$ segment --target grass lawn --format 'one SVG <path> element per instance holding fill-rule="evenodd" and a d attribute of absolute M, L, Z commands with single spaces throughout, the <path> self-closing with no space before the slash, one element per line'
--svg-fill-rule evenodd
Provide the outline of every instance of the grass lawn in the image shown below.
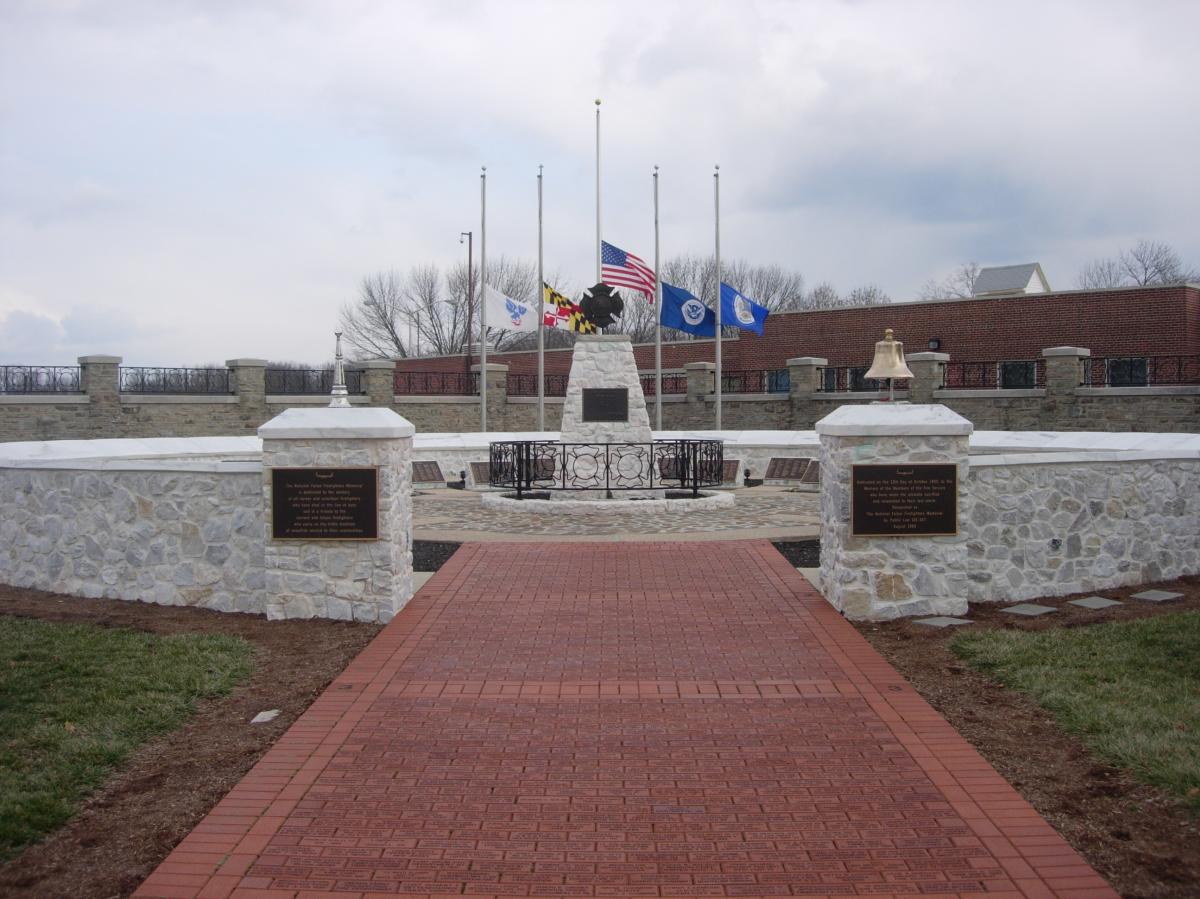
<path fill-rule="evenodd" d="M 64 823 L 85 797 L 139 744 L 182 723 L 199 698 L 226 693 L 253 668 L 253 646 L 238 638 L 215 635 L 160 636 L 83 624 L 65 624 L 0 616 L 0 862 Z"/>
<path fill-rule="evenodd" d="M 1063 729 L 1080 737 L 1096 755 L 1146 781 L 1177 795 L 1200 815 L 1200 612 L 1183 612 L 1139 620 L 1036 632 L 993 630 L 959 634 L 951 643 L 952 650 L 974 667 L 989 674 L 1007 686 L 1028 693 L 1053 714 Z"/>

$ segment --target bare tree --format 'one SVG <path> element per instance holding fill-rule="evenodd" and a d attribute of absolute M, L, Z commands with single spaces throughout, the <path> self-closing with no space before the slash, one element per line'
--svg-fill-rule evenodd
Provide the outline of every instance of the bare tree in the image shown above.
<path fill-rule="evenodd" d="M 477 335 L 467 335 L 467 267 L 460 263 L 443 272 L 436 264 L 415 265 L 404 277 L 393 271 L 376 273 L 363 279 L 357 299 L 343 307 L 339 318 L 349 346 L 360 355 L 390 358 L 407 358 L 418 354 L 447 355 L 462 353 L 467 343 L 477 341 Z M 534 302 L 540 295 L 536 282 L 536 265 L 502 256 L 488 263 L 488 283 L 507 296 Z M 489 328 L 489 346 L 504 347 L 513 339 L 513 331 Z M 477 310 L 480 287 L 475 283 L 475 302 Z"/>
<path fill-rule="evenodd" d="M 1186 267 L 1175 250 L 1165 243 L 1142 239 L 1131 249 L 1121 251 L 1116 258 L 1097 259 L 1083 268 L 1078 279 L 1079 287 L 1087 289 L 1098 289 L 1127 286 L 1171 285 L 1200 280 L 1200 270 Z"/>
<path fill-rule="evenodd" d="M 1083 289 L 1095 290 L 1119 287 L 1126 283 L 1124 270 L 1119 260 L 1115 258 L 1096 259 L 1084 266 L 1077 279 L 1077 285 Z"/>
<path fill-rule="evenodd" d="M 828 282 L 822 282 L 812 289 L 806 297 L 805 304 L 807 308 L 815 310 L 837 308 L 843 305 L 842 300 L 836 289 Z"/>
<path fill-rule="evenodd" d="M 891 302 L 891 298 L 879 286 L 869 284 L 852 289 L 843 299 L 842 306 L 855 307 L 886 304 Z"/>
<path fill-rule="evenodd" d="M 974 261 L 961 264 L 942 280 L 932 279 L 926 282 L 919 295 L 919 299 L 930 300 L 959 299 L 970 299 L 973 295 L 973 289 L 980 271 L 980 265 Z"/>
<path fill-rule="evenodd" d="M 355 302 L 346 304 L 341 311 L 340 322 L 349 347 L 361 355 L 380 358 L 405 357 L 411 355 L 406 332 L 407 312 L 407 298 L 403 279 L 395 270 L 370 275 L 364 278 L 359 287 L 359 293 Z"/>
<path fill-rule="evenodd" d="M 468 318 L 477 318 L 479 291 L 477 279 L 470 278 L 465 264 L 456 263 L 444 271 L 434 264 L 416 265 L 403 276 L 392 270 L 364 277 L 356 300 L 342 307 L 341 324 L 350 348 L 361 356 L 404 358 L 419 354 L 453 355 L 478 342 L 478 334 L 466 334 Z M 842 297 L 827 283 L 806 294 L 803 274 L 777 265 L 755 265 L 739 258 L 722 262 L 722 280 L 773 312 L 891 302 L 877 286 L 860 287 Z M 711 308 L 716 308 L 715 262 L 712 256 L 683 255 L 667 260 L 662 267 L 662 280 L 688 290 Z M 541 291 L 534 262 L 502 256 L 489 262 L 487 282 L 508 297 L 539 304 Z M 648 342 L 654 338 L 657 307 L 635 291 L 623 290 L 625 304 L 622 317 L 612 331 L 629 334 L 635 342 Z M 536 347 L 536 334 L 488 327 L 488 345 L 497 350 L 526 350 Z M 546 348 L 573 346 L 575 334 L 548 328 L 543 333 Z M 547 273 L 547 281 L 569 296 L 571 286 L 557 273 Z M 468 283 L 475 284 L 476 315 L 468 317 Z M 693 336 L 667 328 L 666 340 L 691 340 Z M 722 334 L 737 337 L 738 329 L 727 325 Z"/>

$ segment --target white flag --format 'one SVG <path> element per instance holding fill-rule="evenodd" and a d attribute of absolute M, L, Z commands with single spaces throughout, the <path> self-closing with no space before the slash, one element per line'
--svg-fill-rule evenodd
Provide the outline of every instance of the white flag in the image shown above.
<path fill-rule="evenodd" d="M 484 285 L 483 289 L 484 299 L 487 305 L 487 321 L 490 329 L 535 332 L 538 326 L 537 311 L 532 304 L 511 299 L 489 285 Z"/>

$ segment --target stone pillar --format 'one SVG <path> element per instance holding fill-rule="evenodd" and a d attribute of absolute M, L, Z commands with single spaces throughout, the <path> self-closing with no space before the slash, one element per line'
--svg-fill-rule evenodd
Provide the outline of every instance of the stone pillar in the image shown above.
<path fill-rule="evenodd" d="M 119 403 L 119 368 L 122 361 L 121 357 L 105 355 L 89 355 L 79 357 L 81 391 L 90 395 L 92 404 L 103 403 Z"/>
<path fill-rule="evenodd" d="M 120 433 L 121 419 L 119 380 L 119 369 L 123 358 L 109 355 L 90 355 L 78 357 L 80 369 L 80 388 L 89 398 L 87 413 L 92 436 L 97 438 L 125 436 Z"/>
<path fill-rule="evenodd" d="M 392 410 L 364 407 L 338 408 L 289 408 L 257 429 L 263 441 L 263 493 L 267 522 L 265 557 L 265 607 L 269 619 L 320 617 L 385 623 L 408 602 L 412 594 L 411 465 L 413 426 Z M 278 468 L 324 469 L 376 467 L 378 486 L 378 539 L 368 540 L 282 540 L 272 537 L 272 470 Z"/>
<path fill-rule="evenodd" d="M 715 392 L 715 375 L 716 367 L 714 363 L 704 362 L 692 362 L 684 365 L 687 382 L 687 398 L 689 403 L 696 402 L 704 402 L 704 398 Z"/>
<path fill-rule="evenodd" d="M 1091 356 L 1091 349 L 1067 346 L 1044 348 L 1042 354 L 1044 360 L 1046 388 L 1044 426 L 1052 428 L 1072 427 L 1067 420 L 1079 416 L 1079 408 L 1076 403 L 1077 391 L 1083 380 L 1083 361 Z"/>
<path fill-rule="evenodd" d="M 265 376 L 267 361 L 261 359 L 240 358 L 227 360 L 225 364 L 231 371 L 231 380 L 234 390 L 238 397 L 242 417 L 248 427 L 256 427 L 264 422 L 267 414 L 265 397 L 266 393 Z"/>
<path fill-rule="evenodd" d="M 369 399 L 370 405 L 374 407 L 390 408 L 394 405 L 395 387 L 395 361 L 390 359 L 375 359 L 353 363 L 351 367 L 362 370 L 365 393 Z"/>
<path fill-rule="evenodd" d="M 909 382 L 908 399 L 911 404 L 928 404 L 934 402 L 934 392 L 944 385 L 944 366 L 950 359 L 949 354 L 936 352 L 920 352 L 905 355 L 905 361 L 914 376 Z"/>
<path fill-rule="evenodd" d="M 791 412 L 791 427 L 795 430 L 805 430 L 811 428 L 818 417 L 814 394 L 820 391 L 821 369 L 828 365 L 828 360 L 820 357 L 795 357 L 786 360 L 789 373 Z"/>
<path fill-rule="evenodd" d="M 503 431 L 507 429 L 507 377 L 509 365 L 500 363 L 487 363 L 487 372 L 483 375 L 487 380 L 487 415 L 489 431 Z M 472 365 L 472 371 L 477 373 L 481 372 L 481 366 L 478 362 Z"/>
<path fill-rule="evenodd" d="M 840 407 L 815 424 L 821 443 L 821 583 L 825 598 L 848 618 L 883 620 L 914 615 L 956 615 L 967 611 L 967 504 L 968 443 L 972 423 L 942 405 L 875 403 Z M 853 466 L 860 464 L 904 465 L 908 463 L 939 463 L 956 465 L 958 478 L 957 535 L 951 536 L 864 537 L 852 535 L 851 492 Z"/>

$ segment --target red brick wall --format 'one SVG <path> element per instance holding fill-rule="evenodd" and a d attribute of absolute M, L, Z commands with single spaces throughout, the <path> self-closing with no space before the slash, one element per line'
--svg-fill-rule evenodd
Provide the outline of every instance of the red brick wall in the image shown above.
<path fill-rule="evenodd" d="M 1037 359 L 1045 347 L 1068 345 L 1090 348 L 1094 356 L 1200 354 L 1200 289 L 1191 286 L 1144 288 L 1092 292 L 1080 291 L 995 299 L 908 303 L 863 308 L 772 314 L 767 321 L 763 338 L 743 331 L 739 339 L 723 341 L 723 369 L 781 369 L 789 357 L 824 356 L 834 365 L 870 364 L 874 342 L 882 338 L 885 327 L 892 327 L 908 353 L 926 351 L 929 338 L 941 338 L 941 350 L 957 361 Z M 663 368 L 679 368 L 689 361 L 713 361 L 712 340 L 663 345 Z M 401 370 L 463 370 L 462 356 L 399 361 Z M 536 372 L 536 352 L 489 353 L 489 362 L 506 362 L 512 372 Z M 572 351 L 559 349 L 545 354 L 545 370 L 549 373 L 568 372 Z M 653 369 L 654 345 L 640 345 L 634 349 L 640 369 Z"/>

